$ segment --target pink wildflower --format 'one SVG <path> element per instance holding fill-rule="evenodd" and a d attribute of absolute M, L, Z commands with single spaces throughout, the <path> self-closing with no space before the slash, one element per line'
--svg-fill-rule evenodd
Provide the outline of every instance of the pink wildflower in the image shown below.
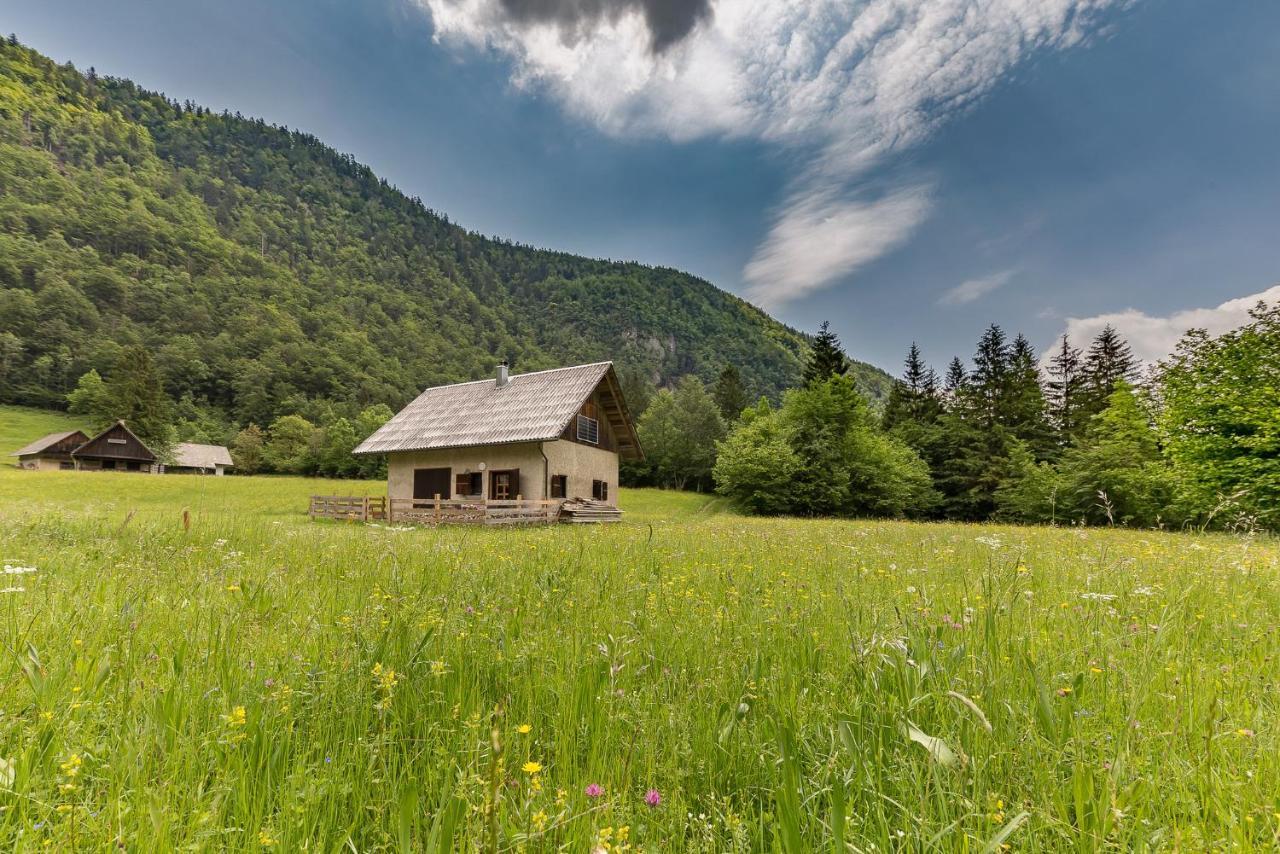
<path fill-rule="evenodd" d="M 656 789 L 651 788 L 646 792 L 645 801 L 648 806 L 655 808 L 661 804 L 662 798 L 660 792 Z"/>
<path fill-rule="evenodd" d="M 603 793 L 603 789 L 598 783 L 591 783 L 585 787 L 585 793 L 588 797 L 593 798 L 600 797 Z"/>

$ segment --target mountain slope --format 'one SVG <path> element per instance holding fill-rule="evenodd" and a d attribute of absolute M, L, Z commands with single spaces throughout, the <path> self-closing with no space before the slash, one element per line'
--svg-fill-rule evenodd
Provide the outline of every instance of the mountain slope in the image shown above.
<path fill-rule="evenodd" d="M 517 371 L 612 358 L 636 394 L 690 372 L 710 381 L 727 362 L 736 364 L 753 393 L 774 394 L 797 379 L 807 340 L 740 299 L 679 271 L 583 258 L 487 238 L 460 228 L 309 135 L 164 99 L 127 81 L 80 74 L 12 41 L 0 45 L 0 401 L 57 407 L 83 371 L 109 372 L 121 347 L 139 341 L 154 350 L 168 389 L 186 418 L 211 417 L 226 423 L 268 422 L 280 414 L 346 411 L 378 401 L 398 407 L 426 385 L 484 376 L 498 357 L 510 358 Z M 888 390 L 884 372 L 858 364 L 859 383 L 875 398 Z"/>

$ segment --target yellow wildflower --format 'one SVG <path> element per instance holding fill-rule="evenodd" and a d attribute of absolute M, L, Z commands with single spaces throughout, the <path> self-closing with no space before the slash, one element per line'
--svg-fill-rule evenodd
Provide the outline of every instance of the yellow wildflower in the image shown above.
<path fill-rule="evenodd" d="M 528 761 L 523 764 L 522 769 L 526 774 L 533 775 L 540 773 L 543 769 L 543 766 L 539 763 L 535 761 Z"/>

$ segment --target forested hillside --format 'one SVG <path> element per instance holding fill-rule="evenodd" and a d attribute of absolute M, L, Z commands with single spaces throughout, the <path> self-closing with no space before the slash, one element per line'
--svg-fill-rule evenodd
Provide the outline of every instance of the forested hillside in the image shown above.
<path fill-rule="evenodd" d="M 378 403 L 399 406 L 424 386 L 486 375 L 497 357 L 507 357 L 519 372 L 587 360 L 614 359 L 635 398 L 689 373 L 711 382 L 727 364 L 737 367 L 749 395 L 775 394 L 798 379 L 807 339 L 739 299 L 678 270 L 591 259 L 519 245 L 466 231 L 378 178 L 370 169 L 301 132 L 169 100 L 130 83 L 59 65 L 11 39 L 0 45 L 0 402 L 63 408 L 66 395 L 90 368 L 108 377 L 124 346 L 142 345 L 149 349 L 181 419 L 215 433 L 297 412 L 318 420 Z M 887 393 L 890 378 L 868 365 L 853 366 L 858 385 L 874 399 Z"/>

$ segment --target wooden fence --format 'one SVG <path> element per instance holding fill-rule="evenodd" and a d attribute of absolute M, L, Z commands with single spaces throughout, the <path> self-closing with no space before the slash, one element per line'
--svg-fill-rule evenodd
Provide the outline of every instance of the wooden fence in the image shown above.
<path fill-rule="evenodd" d="M 355 521 L 388 520 L 388 498 L 382 496 L 365 496 L 361 497 L 341 496 L 326 496 L 312 495 L 310 501 L 309 515 L 313 518 L 326 518 Z"/>
<path fill-rule="evenodd" d="M 519 524 L 548 524 L 558 521 L 563 500 L 528 500 L 520 498 L 512 500 L 456 499 L 388 499 L 384 497 L 358 497 L 312 496 L 310 514 L 312 518 L 328 518 L 359 521 L 384 520 L 390 523 L 424 524 L 429 525 L 466 523 L 496 525 Z"/>

